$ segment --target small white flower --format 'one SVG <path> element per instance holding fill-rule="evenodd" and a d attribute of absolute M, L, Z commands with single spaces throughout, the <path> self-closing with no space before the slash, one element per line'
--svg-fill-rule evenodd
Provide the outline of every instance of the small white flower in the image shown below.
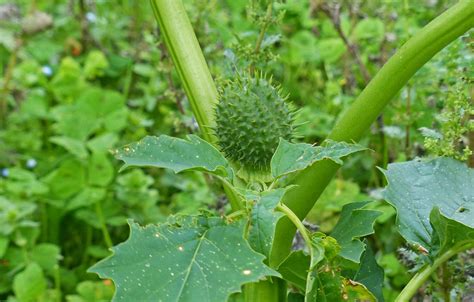
<path fill-rule="evenodd" d="M 4 177 L 8 177 L 9 175 L 9 169 L 7 168 L 3 168 L 1 171 L 1 175 Z"/>
<path fill-rule="evenodd" d="M 92 12 L 87 12 L 86 14 L 86 18 L 89 22 L 94 23 L 97 19 L 96 15 Z"/>
<path fill-rule="evenodd" d="M 26 163 L 27 168 L 31 169 L 35 167 L 36 167 L 37 163 L 37 161 L 35 159 L 31 158 L 32 159 L 28 159 Z"/>
<path fill-rule="evenodd" d="M 41 68 L 43 74 L 49 77 L 50 76 L 51 76 L 53 72 L 51 67 L 46 65 L 47 66 L 43 66 L 42 69 Z"/>

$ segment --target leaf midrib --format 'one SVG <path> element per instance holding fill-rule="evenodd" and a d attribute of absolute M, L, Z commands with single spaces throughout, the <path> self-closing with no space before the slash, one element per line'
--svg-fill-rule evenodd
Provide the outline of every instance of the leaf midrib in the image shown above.
<path fill-rule="evenodd" d="M 200 250 L 201 245 L 206 235 L 209 230 L 206 230 L 203 234 L 199 239 L 199 242 L 197 247 L 196 248 L 192 258 L 189 265 L 187 269 L 187 273 L 186 274 L 179 292 L 177 296 L 178 301 L 179 301 L 190 274 L 192 267 L 192 266 L 194 263 L 199 250 Z"/>

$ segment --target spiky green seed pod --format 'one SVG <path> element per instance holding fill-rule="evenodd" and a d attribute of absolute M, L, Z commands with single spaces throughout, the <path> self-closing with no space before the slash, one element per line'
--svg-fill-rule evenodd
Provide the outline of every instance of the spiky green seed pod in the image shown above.
<path fill-rule="evenodd" d="M 280 137 L 290 141 L 293 136 L 293 130 L 294 112 L 290 108 L 286 100 L 281 94 L 281 89 L 272 85 L 271 79 L 267 79 L 260 74 L 254 77 L 246 76 L 240 76 L 221 89 L 218 104 L 216 108 L 216 122 L 215 133 L 218 139 L 218 143 L 227 158 L 239 164 L 241 168 L 240 174 L 249 175 L 253 174 L 268 175 L 272 156 L 278 146 Z"/>

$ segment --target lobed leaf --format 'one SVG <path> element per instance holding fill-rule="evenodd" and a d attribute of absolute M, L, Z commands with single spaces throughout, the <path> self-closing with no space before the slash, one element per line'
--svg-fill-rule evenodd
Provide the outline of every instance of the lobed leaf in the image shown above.
<path fill-rule="evenodd" d="M 291 253 L 280 266 L 278 270 L 282 275 L 284 279 L 291 283 L 301 291 L 306 293 L 305 301 L 376 301 L 374 300 L 383 301 L 382 290 L 383 280 L 384 276 L 383 271 L 377 264 L 371 250 L 368 248 L 361 258 L 361 263 L 356 270 L 348 269 L 344 269 L 344 275 L 341 274 L 341 268 L 334 264 L 339 262 L 336 257 L 339 251 L 339 246 L 335 239 L 320 233 L 315 233 L 312 240 L 313 250 L 310 256 L 302 251 L 296 251 Z"/>
<path fill-rule="evenodd" d="M 345 205 L 342 210 L 339 220 L 330 235 L 336 239 L 341 247 L 340 256 L 356 263 L 360 263 L 360 258 L 365 249 L 365 244 L 358 238 L 374 233 L 373 224 L 374 226 L 375 221 L 383 212 L 378 211 L 363 209 L 364 206 L 371 202 L 356 202 Z"/>
<path fill-rule="evenodd" d="M 368 149 L 358 144 L 351 144 L 344 142 L 336 142 L 331 140 L 327 140 L 324 142 L 324 146 L 315 146 L 303 143 L 292 143 L 280 138 L 280 142 L 271 160 L 271 168 L 272 176 L 275 178 L 297 171 L 302 170 L 316 162 L 325 159 L 329 159 L 339 164 L 342 164 L 342 158 L 350 154 Z"/>
<path fill-rule="evenodd" d="M 461 162 L 448 158 L 439 158 L 429 161 L 416 160 L 402 163 L 390 164 L 384 173 L 388 181 L 388 185 L 383 194 L 385 199 L 397 209 L 397 223 L 400 233 L 407 241 L 420 245 L 428 250 L 433 245 L 432 240 L 433 227 L 429 219 L 432 210 L 435 206 L 444 218 L 440 218 L 437 214 L 432 214 L 432 219 L 437 218 L 432 222 L 436 225 L 447 224 L 442 220 L 446 219 L 454 221 L 470 229 L 474 228 L 474 219 L 472 219 L 474 210 L 474 170 L 469 168 Z M 453 236 L 453 233 L 447 233 L 443 236 Z"/>
<path fill-rule="evenodd" d="M 244 283 L 255 282 L 269 276 L 279 276 L 278 273 L 263 264 L 264 256 L 254 252 L 242 237 L 244 225 L 240 223 L 236 224 L 226 224 L 221 218 L 210 218 L 202 216 L 173 217 L 165 224 L 142 227 L 135 223 L 130 223 L 131 232 L 128 240 L 112 248 L 113 255 L 93 266 L 89 271 L 97 273 L 101 278 L 111 278 L 114 282 L 117 289 L 113 301 L 196 301 L 197 296 L 203 302 L 225 301 L 231 293 L 238 292 Z"/>
<path fill-rule="evenodd" d="M 120 148 L 115 151 L 116 158 L 125 162 L 121 170 L 131 166 L 147 167 L 157 167 L 170 169 L 177 173 L 184 171 L 194 170 L 211 172 L 215 174 L 232 178 L 232 171 L 228 162 L 220 152 L 210 144 L 202 139 L 195 135 L 188 135 L 187 140 L 171 137 L 166 135 L 162 135 L 158 137 L 148 136 L 139 141 Z"/>

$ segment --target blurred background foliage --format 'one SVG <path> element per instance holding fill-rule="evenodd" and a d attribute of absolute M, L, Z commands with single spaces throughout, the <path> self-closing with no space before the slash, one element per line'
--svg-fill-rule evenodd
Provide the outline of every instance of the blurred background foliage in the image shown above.
<path fill-rule="evenodd" d="M 190 172 L 177 175 L 165 170 L 149 169 L 128 169 L 119 173 L 119 164 L 108 151 L 147 135 L 167 134 L 180 137 L 199 131 L 147 1 L 131 0 L 0 0 L 0 301 L 108 301 L 113 295 L 113 284 L 86 273 L 86 269 L 109 253 L 109 247 L 128 237 L 127 218 L 143 224 L 159 222 L 174 213 L 196 213 L 201 210 L 224 213 L 229 207 L 222 191 L 210 178 Z M 299 112 L 298 140 L 313 143 L 321 142 L 331 129 L 338 115 L 346 109 L 384 63 L 409 37 L 456 1 L 452 0 L 392 0 L 353 1 L 295 0 L 280 1 L 256 0 L 185 0 L 185 6 L 218 87 L 239 73 L 262 71 L 279 83 Z M 472 31 L 450 45 L 421 69 L 378 119 L 362 142 L 374 151 L 353 156 L 338 174 L 306 220 L 324 232 L 331 231 L 344 204 L 362 200 L 380 200 L 374 207 L 385 212 L 376 223 L 377 236 L 369 239 L 386 274 L 384 294 L 389 302 L 408 281 L 408 272 L 417 262 L 394 229 L 395 211 L 381 200 L 380 191 L 385 181 L 377 167 L 385 168 L 388 163 L 412 159 L 418 156 L 450 156 L 473 163 L 471 153 L 474 138 L 472 72 Z M 457 300 L 474 295 L 472 254 L 467 254 L 443 268 L 452 288 L 447 294 Z M 446 298 L 446 290 L 435 284 L 428 284 L 417 299 L 427 296 L 435 302 Z"/>

